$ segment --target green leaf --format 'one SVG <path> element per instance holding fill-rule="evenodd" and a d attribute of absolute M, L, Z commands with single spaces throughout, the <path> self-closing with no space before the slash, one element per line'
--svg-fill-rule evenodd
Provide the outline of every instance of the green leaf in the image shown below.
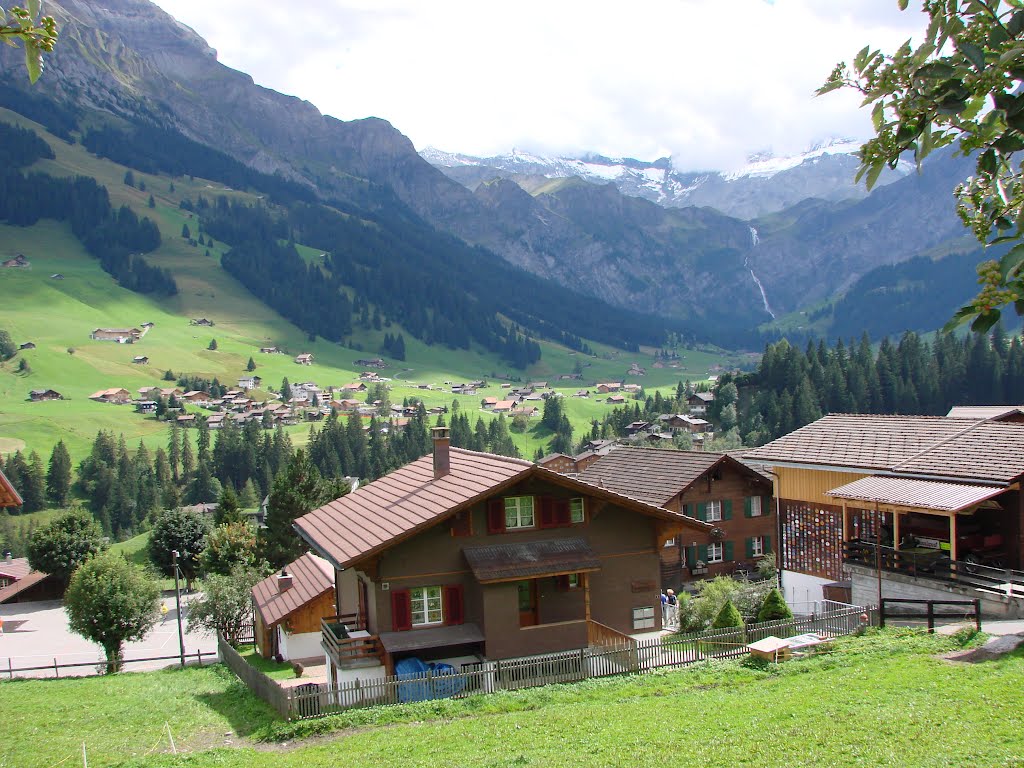
<path fill-rule="evenodd" d="M 40 0 L 27 0 L 26 4 L 26 8 L 28 11 L 33 22 L 39 18 L 40 12 Z"/>
<path fill-rule="evenodd" d="M 33 85 L 37 81 L 41 74 L 43 65 L 42 52 L 33 41 L 25 40 L 25 47 L 26 66 L 30 81 Z"/>
<path fill-rule="evenodd" d="M 975 319 L 971 325 L 971 330 L 976 333 L 984 333 L 991 329 L 1000 318 L 1000 312 L 996 309 L 992 309 L 983 312 Z"/>
<path fill-rule="evenodd" d="M 867 171 L 866 187 L 869 191 L 873 188 L 885 166 L 884 161 L 880 160 L 873 163 Z"/>
<path fill-rule="evenodd" d="M 985 55 L 983 50 L 978 46 L 963 40 L 957 41 L 957 48 L 971 63 L 979 72 L 985 69 Z"/>
<path fill-rule="evenodd" d="M 978 314 L 979 310 L 973 305 L 967 305 L 958 310 L 950 320 L 943 326 L 942 331 L 946 333 L 951 332 L 966 322 L 970 318 Z"/>
<path fill-rule="evenodd" d="M 1014 275 L 1024 261 L 1024 243 L 1015 246 L 1000 259 L 999 265 L 1003 281 L 1005 281 L 1013 275 Z"/>
<path fill-rule="evenodd" d="M 901 11 L 905 11 L 907 9 L 909 0 L 898 0 L 898 6 Z"/>

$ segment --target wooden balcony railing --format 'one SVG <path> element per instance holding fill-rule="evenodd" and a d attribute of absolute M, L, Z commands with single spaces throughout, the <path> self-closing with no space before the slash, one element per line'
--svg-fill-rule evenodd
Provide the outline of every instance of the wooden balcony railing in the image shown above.
<path fill-rule="evenodd" d="M 365 615 L 347 614 L 338 616 L 324 617 L 321 622 L 322 632 L 322 643 L 325 649 L 339 666 L 343 666 L 347 663 L 357 662 L 372 659 L 380 660 L 383 655 L 383 649 L 377 635 L 366 634 L 366 626 Z M 360 636 L 353 637 L 356 632 Z"/>
<path fill-rule="evenodd" d="M 628 635 L 608 626 L 593 620 L 587 620 L 587 634 L 588 646 L 595 647 L 622 647 L 623 645 L 636 646 L 636 641 Z"/>

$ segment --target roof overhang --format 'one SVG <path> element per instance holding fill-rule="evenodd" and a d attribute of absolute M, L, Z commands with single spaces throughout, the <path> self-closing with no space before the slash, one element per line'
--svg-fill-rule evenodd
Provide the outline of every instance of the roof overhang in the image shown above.
<path fill-rule="evenodd" d="M 489 584 L 595 571 L 600 569 L 600 559 L 587 542 L 581 538 L 571 538 L 500 544 L 488 546 L 464 548 L 463 553 L 478 582 Z"/>
<path fill-rule="evenodd" d="M 463 623 L 465 624 L 408 631 L 385 632 L 378 635 L 381 644 L 388 653 L 404 652 L 432 648 L 447 647 L 484 642 L 484 635 L 475 623 Z"/>
<path fill-rule="evenodd" d="M 923 512 L 933 514 L 956 514 L 972 509 L 1007 490 L 1005 486 L 999 487 L 961 484 L 922 479 L 879 475 L 862 478 L 826 492 L 827 496 L 847 501 L 854 501 L 875 505 L 886 511 Z"/>

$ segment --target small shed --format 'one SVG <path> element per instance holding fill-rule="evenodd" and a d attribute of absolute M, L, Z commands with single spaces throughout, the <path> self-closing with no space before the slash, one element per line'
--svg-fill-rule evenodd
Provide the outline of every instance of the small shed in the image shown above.
<path fill-rule="evenodd" d="M 307 553 L 284 567 L 280 573 L 264 579 L 252 588 L 252 597 L 255 609 L 255 638 L 259 653 L 265 658 L 273 658 L 279 654 L 285 661 L 324 656 L 321 646 L 321 619 L 335 615 L 335 575 L 333 567 L 323 558 Z"/>

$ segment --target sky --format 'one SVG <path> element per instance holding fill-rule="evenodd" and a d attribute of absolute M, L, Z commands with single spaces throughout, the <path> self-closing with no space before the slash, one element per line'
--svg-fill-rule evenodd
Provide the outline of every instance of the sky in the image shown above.
<path fill-rule="evenodd" d="M 767 151 L 782 156 L 803 152 L 818 142 L 834 138 L 863 139 L 870 136 L 869 115 L 852 91 L 813 96 L 838 61 L 849 61 L 866 44 L 890 52 L 908 39 L 919 41 L 927 18 L 917 9 L 899 12 L 896 0 L 619 0 L 518 0 L 514 3 L 477 0 L 317 0 L 298 4 L 258 0 L 155 0 L 158 5 L 206 39 L 223 64 L 251 75 L 257 84 L 310 101 L 324 113 L 345 120 L 374 116 L 388 120 L 417 146 L 488 157 L 511 151 L 578 156 L 588 152 L 649 160 L 670 155 L 677 170 L 730 170 L 741 166 L 751 154 Z"/>

